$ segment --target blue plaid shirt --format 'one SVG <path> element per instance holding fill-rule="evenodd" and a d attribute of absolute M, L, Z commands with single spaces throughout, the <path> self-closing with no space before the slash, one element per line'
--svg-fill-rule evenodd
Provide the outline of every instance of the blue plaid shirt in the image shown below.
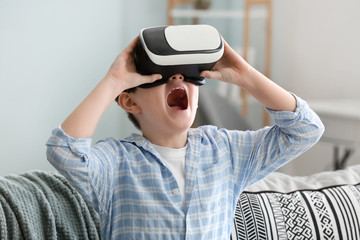
<path fill-rule="evenodd" d="M 91 139 L 75 139 L 67 135 L 59 128 L 55 129 L 47 144 L 47 158 L 71 183 L 94 208 L 99 212 L 101 220 L 101 233 L 103 239 L 196 239 L 229 239 L 237 200 L 240 194 L 246 187 L 259 180 L 302 153 L 318 141 L 324 130 L 322 123 L 318 117 L 302 99 L 298 98 L 296 112 L 269 111 L 277 125 L 254 131 L 231 131 L 210 126 L 205 126 L 189 130 L 187 142 L 185 187 L 186 207 L 183 207 L 180 191 L 176 180 L 159 154 L 148 140 L 141 136 L 135 134 L 123 140 L 107 138 L 92 145 Z"/>

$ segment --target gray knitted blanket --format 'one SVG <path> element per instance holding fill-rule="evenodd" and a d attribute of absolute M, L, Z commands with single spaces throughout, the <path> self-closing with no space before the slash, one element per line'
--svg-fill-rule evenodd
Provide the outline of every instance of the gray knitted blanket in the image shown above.
<path fill-rule="evenodd" d="M 11 175 L 4 177 L 0 177 L 0 240 L 15 239 L 50 239 L 100 239 L 99 218 L 97 214 L 70 185 L 63 176 L 55 173 L 49 173 L 37 171 L 34 171 L 19 175 Z"/>

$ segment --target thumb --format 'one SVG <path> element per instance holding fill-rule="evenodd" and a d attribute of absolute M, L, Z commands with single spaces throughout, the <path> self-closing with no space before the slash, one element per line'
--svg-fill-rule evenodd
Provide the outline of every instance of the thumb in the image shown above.
<path fill-rule="evenodd" d="M 222 80 L 222 74 L 218 71 L 211 71 L 205 70 L 207 71 L 202 71 L 200 74 L 200 76 L 204 77 L 208 79 L 213 79 Z"/>
<path fill-rule="evenodd" d="M 157 80 L 158 80 L 162 79 L 162 75 L 160 74 L 154 74 L 150 75 L 142 75 L 142 81 L 145 83 L 151 83 Z"/>

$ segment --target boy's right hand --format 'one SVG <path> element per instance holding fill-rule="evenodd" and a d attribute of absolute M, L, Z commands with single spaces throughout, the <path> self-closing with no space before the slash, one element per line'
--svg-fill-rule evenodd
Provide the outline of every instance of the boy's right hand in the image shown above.
<path fill-rule="evenodd" d="M 136 47 L 140 38 L 136 37 L 116 58 L 106 74 L 105 78 L 108 78 L 114 81 L 118 94 L 127 89 L 135 87 L 145 83 L 149 83 L 153 82 L 162 78 L 161 74 L 146 75 L 142 75 L 137 73 L 134 61 L 133 55 Z"/>
<path fill-rule="evenodd" d="M 145 83 L 149 83 L 162 78 L 160 74 L 156 74 L 148 76 L 144 76 L 137 73 L 133 57 L 134 50 L 138 42 L 138 38 L 136 38 L 118 55 L 105 76 L 83 101 L 79 105 L 65 120 L 62 124 L 62 129 L 69 135 L 75 138 L 87 138 L 92 136 L 98 123 L 98 122 L 103 114 L 117 96 L 125 90 Z"/>

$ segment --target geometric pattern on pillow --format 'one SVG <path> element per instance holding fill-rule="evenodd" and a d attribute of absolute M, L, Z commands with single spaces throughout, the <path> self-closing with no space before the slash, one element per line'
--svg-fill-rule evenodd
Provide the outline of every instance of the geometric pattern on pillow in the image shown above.
<path fill-rule="evenodd" d="M 316 190 L 300 190 L 289 193 L 265 192 L 256 193 L 244 192 L 241 194 L 237 204 L 234 221 L 234 227 L 231 239 L 237 240 L 248 239 L 269 239 L 274 240 L 301 239 L 305 240 L 310 239 L 360 239 L 360 185 L 347 185 L 343 186 L 334 186 Z"/>

